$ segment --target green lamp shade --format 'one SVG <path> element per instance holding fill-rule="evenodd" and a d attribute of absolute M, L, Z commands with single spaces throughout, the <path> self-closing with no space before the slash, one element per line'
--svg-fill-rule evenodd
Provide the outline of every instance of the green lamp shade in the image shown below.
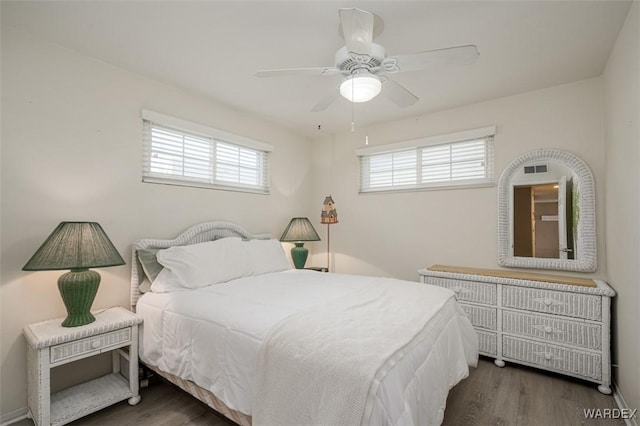
<path fill-rule="evenodd" d="M 291 256 L 296 269 L 303 269 L 308 255 L 308 249 L 303 246 L 304 242 L 309 241 L 320 241 L 320 238 L 307 217 L 298 217 L 296 218 L 292 218 L 289 224 L 281 236 L 280 241 L 285 242 L 294 242 L 295 244 L 291 251 Z"/>
<path fill-rule="evenodd" d="M 21 270 L 28 271 L 55 270 L 71 269 L 58 279 L 58 287 L 67 311 L 67 317 L 61 325 L 67 327 L 73 327 L 88 324 L 95 320 L 90 309 L 97 292 L 101 276 L 96 272 L 87 269 L 124 265 L 124 261 L 100 225 L 94 222 L 61 222 Z"/>

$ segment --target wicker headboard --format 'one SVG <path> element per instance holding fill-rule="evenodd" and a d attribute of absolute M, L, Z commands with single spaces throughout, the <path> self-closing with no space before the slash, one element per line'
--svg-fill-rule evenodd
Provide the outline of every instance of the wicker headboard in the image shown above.
<path fill-rule="evenodd" d="M 132 248 L 130 304 L 133 311 L 135 311 L 136 304 L 141 295 L 139 287 L 144 277 L 144 273 L 138 259 L 137 252 L 138 249 L 151 248 L 159 249 L 168 248 L 174 246 L 183 246 L 205 242 L 227 237 L 240 237 L 244 239 L 267 239 L 272 237 L 268 234 L 253 235 L 243 228 L 235 224 L 227 222 L 207 222 L 190 227 L 175 238 L 170 240 L 156 239 L 145 239 L 139 240 L 134 243 Z"/>

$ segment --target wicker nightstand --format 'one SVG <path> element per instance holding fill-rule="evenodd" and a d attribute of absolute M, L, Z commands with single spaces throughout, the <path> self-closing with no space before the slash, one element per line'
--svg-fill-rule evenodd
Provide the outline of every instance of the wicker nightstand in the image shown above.
<path fill-rule="evenodd" d="M 25 326 L 23 331 L 28 343 L 28 396 L 29 416 L 33 418 L 36 425 L 62 425 L 128 398 L 129 404 L 134 405 L 140 402 L 138 376 L 138 326 L 143 320 L 131 312 L 119 307 L 114 307 L 95 314 L 96 321 L 88 325 L 70 328 L 61 327 L 62 319 L 51 320 Z M 113 366 L 113 373 L 64 390 L 50 395 L 50 368 L 100 354 L 112 350 Z M 128 360 L 128 379 L 120 374 L 120 362 L 121 356 Z M 122 349 L 128 348 L 128 352 Z"/>

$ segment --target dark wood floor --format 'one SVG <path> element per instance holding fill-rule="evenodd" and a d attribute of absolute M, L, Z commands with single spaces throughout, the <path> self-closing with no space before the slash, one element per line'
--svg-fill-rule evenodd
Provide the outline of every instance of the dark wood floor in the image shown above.
<path fill-rule="evenodd" d="M 472 370 L 470 376 L 450 391 L 443 425 L 451 426 L 494 425 L 535 426 L 612 425 L 625 425 L 622 420 L 586 419 L 583 409 L 615 408 L 613 397 L 598 393 L 596 385 L 509 364 L 503 368 L 496 368 L 490 359 L 481 359 L 478 368 Z M 71 425 L 122 426 L 229 426 L 234 424 L 190 396 L 169 384 L 158 380 L 151 382 L 150 386 L 141 390 L 142 400 L 138 405 L 132 407 L 123 402 L 72 423 Z M 23 420 L 15 425 L 26 426 L 34 424 L 29 420 Z"/>

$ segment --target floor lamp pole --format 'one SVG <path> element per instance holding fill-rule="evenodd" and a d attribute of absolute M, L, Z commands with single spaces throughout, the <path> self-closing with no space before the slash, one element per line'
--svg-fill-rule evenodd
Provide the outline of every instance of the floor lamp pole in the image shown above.
<path fill-rule="evenodd" d="M 330 271 L 330 224 L 327 224 L 327 270 Z"/>

